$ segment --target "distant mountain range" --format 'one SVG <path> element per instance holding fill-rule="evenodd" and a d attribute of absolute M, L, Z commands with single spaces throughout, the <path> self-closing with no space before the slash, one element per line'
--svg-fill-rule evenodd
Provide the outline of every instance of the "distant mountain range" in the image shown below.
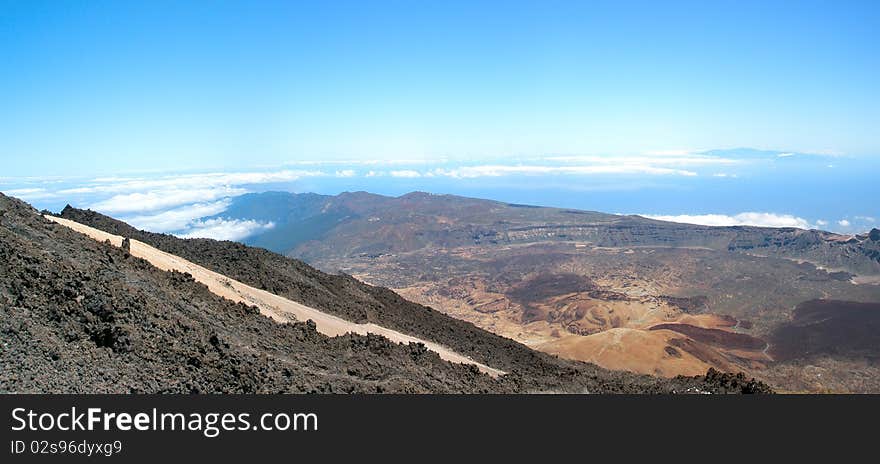
<path fill-rule="evenodd" d="M 827 267 L 857 274 L 880 275 L 880 230 L 874 228 L 870 233 L 850 236 L 815 230 L 742 226 L 714 227 L 658 221 L 637 216 L 621 216 L 595 212 L 512 204 L 454 196 L 415 192 L 399 197 L 389 197 L 362 192 L 344 193 L 336 196 L 269 192 L 236 196 L 228 210 L 213 217 L 276 223 L 273 229 L 245 239 L 245 243 L 289 255 L 312 259 L 369 254 L 414 251 L 429 246 L 450 247 L 473 245 L 501 245 L 539 242 L 586 241 L 598 246 L 660 246 L 697 247 L 805 260 Z"/>

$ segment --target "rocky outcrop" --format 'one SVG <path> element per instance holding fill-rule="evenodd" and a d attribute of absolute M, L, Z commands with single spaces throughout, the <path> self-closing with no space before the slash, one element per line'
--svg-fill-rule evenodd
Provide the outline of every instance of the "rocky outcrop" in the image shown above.
<path fill-rule="evenodd" d="M 711 367 L 704 379 L 711 385 L 713 390 L 741 391 L 741 392 L 754 394 L 761 393 L 772 393 L 772 390 L 765 384 L 754 379 L 747 378 L 744 374 L 740 373 L 734 374 L 720 372 Z"/>

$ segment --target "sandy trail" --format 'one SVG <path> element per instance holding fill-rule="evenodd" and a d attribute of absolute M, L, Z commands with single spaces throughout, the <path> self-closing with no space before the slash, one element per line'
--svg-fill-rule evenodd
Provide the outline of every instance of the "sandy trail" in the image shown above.
<path fill-rule="evenodd" d="M 287 299 L 261 289 L 257 289 L 195 264 L 177 256 L 164 252 L 137 240 L 131 239 L 130 255 L 145 259 L 157 268 L 167 271 L 174 270 L 191 274 L 195 280 L 207 286 L 211 292 L 235 302 L 241 302 L 258 307 L 261 313 L 280 322 L 292 321 L 291 315 L 300 321 L 311 320 L 315 322 L 317 330 L 323 334 L 332 337 L 350 333 L 364 335 L 371 333 L 383 336 L 396 343 L 421 343 L 447 361 L 475 365 L 482 371 L 494 377 L 504 374 L 503 371 L 486 366 L 439 344 L 414 337 L 374 324 L 357 324 Z M 123 238 L 70 220 L 47 215 L 47 219 L 68 227 L 101 242 L 109 240 L 114 246 L 121 247 Z"/>

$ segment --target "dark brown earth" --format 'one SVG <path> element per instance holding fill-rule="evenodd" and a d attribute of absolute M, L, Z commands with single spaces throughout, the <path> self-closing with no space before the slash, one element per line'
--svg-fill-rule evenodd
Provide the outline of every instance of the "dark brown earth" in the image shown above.
<path fill-rule="evenodd" d="M 876 362 L 880 361 L 880 303 L 865 303 L 831 300 L 811 300 L 798 305 L 793 314 L 791 322 L 783 325 L 774 331 L 771 337 L 771 354 L 778 360 L 802 359 L 820 355 L 865 357 Z"/>
<path fill-rule="evenodd" d="M 707 309 L 708 303 L 708 299 L 706 296 L 684 297 L 660 296 L 659 298 L 668 303 L 675 306 L 685 313 L 692 314 L 698 314 L 703 312 Z"/>
<path fill-rule="evenodd" d="M 65 215 L 143 241 L 251 284 L 305 296 L 303 303 L 331 309 L 337 314 L 351 314 L 399 329 L 409 327 L 413 335 L 423 334 L 510 373 L 495 380 L 472 367 L 447 363 L 419 344 L 397 345 L 380 336 L 346 336 L 330 338 L 317 333 L 309 321 L 279 325 L 251 308 L 219 298 L 185 274 L 163 272 L 117 248 L 103 244 L 49 221 L 23 202 L 0 195 L 0 331 L 4 345 L 0 357 L 0 392 L 235 392 L 258 393 L 287 392 L 534 392 L 541 391 L 647 393 L 702 391 L 719 392 L 769 392 L 769 387 L 756 381 L 719 376 L 665 379 L 604 370 L 593 365 L 561 360 L 401 299 L 391 291 L 367 286 L 347 277 L 326 275 L 299 262 L 229 242 L 186 240 L 141 233 L 108 218 L 68 209 Z"/>
<path fill-rule="evenodd" d="M 524 309 L 521 320 L 525 323 L 546 319 L 548 315 L 546 309 L 542 308 L 536 304 L 549 298 L 567 294 L 592 291 L 596 288 L 588 278 L 575 274 L 553 274 L 547 273 L 534 276 L 514 286 L 507 292 L 507 296 L 512 302 L 522 305 Z"/>
<path fill-rule="evenodd" d="M 686 335 L 694 340 L 714 346 L 732 349 L 759 350 L 763 349 L 766 345 L 765 341 L 747 334 L 732 332 L 724 330 L 705 328 L 682 323 L 676 323 L 672 324 L 660 324 L 652 326 L 650 330 L 660 330 L 665 329 L 674 331 Z"/>

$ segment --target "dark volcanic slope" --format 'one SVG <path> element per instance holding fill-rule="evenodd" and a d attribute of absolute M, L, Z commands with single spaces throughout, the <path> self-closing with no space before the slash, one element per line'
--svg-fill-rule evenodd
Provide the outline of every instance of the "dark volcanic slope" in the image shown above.
<path fill-rule="evenodd" d="M 880 303 L 864 303 L 830 300 L 813 300 L 799 304 L 793 313 L 792 320 L 778 328 L 771 336 L 771 351 L 774 357 L 781 360 L 809 358 L 818 355 L 861 356 L 875 360 L 880 359 Z"/>
<path fill-rule="evenodd" d="M 384 353 L 411 356 L 408 361 L 390 355 L 383 362 L 390 366 L 399 364 L 401 370 L 426 357 L 431 359 L 431 368 L 456 380 L 440 385 L 420 385 L 416 391 L 538 391 L 549 390 L 603 392 L 649 392 L 684 391 L 691 387 L 711 391 L 764 391 L 766 386 L 730 376 L 714 374 L 706 378 L 694 379 L 679 378 L 668 380 L 604 370 L 593 365 L 562 360 L 531 350 L 524 346 L 423 306 L 408 302 L 389 290 L 365 285 L 349 277 L 324 274 L 304 264 L 261 249 L 247 247 L 237 243 L 208 240 L 185 240 L 166 235 L 138 231 L 123 223 L 93 212 L 67 207 L 60 216 L 113 233 L 137 239 L 254 286 L 263 288 L 295 300 L 358 322 L 369 321 L 444 344 L 479 361 L 511 372 L 497 381 L 475 373 L 473 369 L 445 364 L 431 354 L 425 354 L 415 348 L 384 346 Z M 341 366 L 346 378 L 362 373 L 370 379 L 375 375 L 362 365 L 359 370 Z M 56 231 L 58 227 L 36 218 L 41 227 Z M 421 371 L 412 375 L 419 380 L 419 374 L 432 378 L 438 374 Z M 361 340 L 365 337 L 342 337 L 343 340 Z M 330 339 L 323 342 L 331 345 L 342 342 Z M 396 390 L 393 386 L 383 385 L 386 390 Z M 234 331 L 235 324 L 223 325 Z"/>
<path fill-rule="evenodd" d="M 396 345 L 381 337 L 346 336 L 327 339 L 307 323 L 279 324 L 258 314 L 255 309 L 219 298 L 185 274 L 163 272 L 117 248 L 93 240 L 46 220 L 26 204 L 0 195 L 0 333 L 3 339 L 0 354 L 0 392 L 48 393 L 53 392 L 261 392 L 460 392 L 511 391 L 512 383 L 499 382 L 468 367 L 448 363 L 417 345 Z"/>

